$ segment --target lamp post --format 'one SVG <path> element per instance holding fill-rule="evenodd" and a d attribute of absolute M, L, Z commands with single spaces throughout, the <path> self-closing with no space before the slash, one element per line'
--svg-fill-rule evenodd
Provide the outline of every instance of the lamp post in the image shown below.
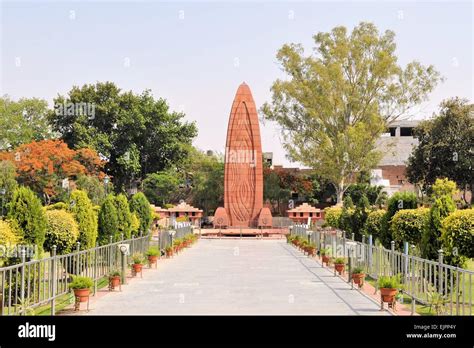
<path fill-rule="evenodd" d="M 2 205 L 1 214 L 1 218 L 3 218 L 4 212 L 4 198 L 6 193 L 6 189 L 5 188 L 1 188 L 0 191 L 1 196 L 2 194 Z"/>
<path fill-rule="evenodd" d="M 106 174 L 103 180 L 105 189 L 106 196 L 108 193 L 108 184 L 110 180 L 109 176 L 107 175 Z"/>

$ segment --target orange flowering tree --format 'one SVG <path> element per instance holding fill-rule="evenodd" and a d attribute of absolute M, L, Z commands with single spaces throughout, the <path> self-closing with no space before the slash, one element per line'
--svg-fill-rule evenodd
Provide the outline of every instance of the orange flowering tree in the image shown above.
<path fill-rule="evenodd" d="M 65 191 L 62 187 L 62 181 L 65 179 L 75 180 L 79 175 L 95 176 L 101 179 L 105 174 L 101 171 L 105 164 L 94 150 L 87 148 L 78 149 L 78 150 L 71 149 L 61 140 L 43 140 L 21 145 L 11 152 L 6 152 L 0 153 L 0 159 L 9 160 L 15 164 L 17 175 L 17 179 L 19 183 L 29 187 L 36 192 L 44 195 L 47 204 L 56 196 Z"/>

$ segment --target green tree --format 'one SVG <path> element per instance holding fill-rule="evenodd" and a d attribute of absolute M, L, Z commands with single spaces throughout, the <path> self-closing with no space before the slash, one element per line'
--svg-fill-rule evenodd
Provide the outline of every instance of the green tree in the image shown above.
<path fill-rule="evenodd" d="M 18 185 L 16 179 L 16 170 L 14 164 L 11 162 L 6 160 L 4 161 L 0 161 L 0 209 L 2 218 L 6 212 L 5 210 L 7 205 L 10 201 L 12 197 L 14 192 Z"/>
<path fill-rule="evenodd" d="M 268 169 L 264 169 L 263 183 L 264 187 L 264 200 L 267 200 L 271 203 L 272 207 L 276 207 L 276 212 L 280 213 L 280 205 L 284 202 L 288 202 L 291 196 L 291 192 L 288 188 L 282 187 L 281 179 L 277 172 Z M 275 213 L 275 210 L 272 211 Z"/>
<path fill-rule="evenodd" d="M 95 247 L 98 234 L 98 221 L 93 209 L 93 205 L 86 192 L 81 190 L 74 190 L 70 196 L 68 209 L 73 215 L 78 225 L 79 234 L 78 239 L 81 249 L 87 249 Z"/>
<path fill-rule="evenodd" d="M 131 228 L 132 222 L 132 215 L 127 198 L 124 194 L 120 194 L 115 197 L 115 205 L 117 212 L 118 223 L 118 227 L 119 235 L 123 234 L 125 239 L 129 239 L 131 236 L 132 226 Z"/>
<path fill-rule="evenodd" d="M 115 242 L 120 236 L 119 231 L 119 227 L 117 210 L 115 204 L 115 199 L 113 194 L 108 194 L 105 199 L 101 206 L 98 217 L 98 240 L 101 245 L 109 243 L 111 237 Z"/>
<path fill-rule="evenodd" d="M 0 150 L 4 150 L 14 148 L 24 143 L 52 138 L 54 134 L 53 133 L 47 119 L 48 110 L 48 106 L 45 100 L 34 98 L 29 99 L 23 98 L 17 101 L 13 101 L 7 96 L 2 96 L 0 100 Z"/>
<path fill-rule="evenodd" d="M 458 210 L 452 213 L 442 221 L 442 236 L 441 234 L 442 247 L 445 253 L 445 262 L 459 267 L 463 267 L 468 259 L 474 258 L 474 209 L 467 209 L 463 210 Z"/>
<path fill-rule="evenodd" d="M 338 204 L 342 202 L 344 192 L 350 182 L 354 182 L 358 173 L 367 172 L 377 164 L 381 154 L 375 150 L 375 142 L 388 124 L 396 119 L 427 98 L 428 93 L 432 91 L 440 79 L 439 75 L 432 66 L 424 68 L 419 62 L 411 62 L 404 69 L 397 64 L 395 37 L 393 31 L 387 31 L 381 35 L 372 23 L 360 23 L 350 34 L 345 27 L 336 27 L 329 33 L 318 33 L 313 37 L 315 42 L 314 55 L 305 56 L 302 45 L 286 44 L 278 51 L 277 58 L 289 77 L 285 80 L 277 80 L 272 87 L 272 104 L 267 103 L 261 108 L 265 118 L 276 121 L 281 127 L 286 149 L 290 158 L 317 170 L 318 174 L 332 182 L 336 189 Z"/>
<path fill-rule="evenodd" d="M 36 244 L 40 252 L 42 251 L 46 230 L 46 217 L 40 200 L 32 190 L 26 187 L 20 186 L 14 191 L 11 202 L 8 205 L 8 219 L 14 220 L 22 233 L 22 238 L 25 243 Z"/>
<path fill-rule="evenodd" d="M 120 191 L 137 181 L 141 181 L 147 174 L 160 171 L 179 165 L 187 156 L 192 140 L 197 134 L 196 124 L 183 121 L 184 114 L 170 111 L 168 105 L 164 99 L 155 99 L 148 90 L 138 95 L 131 92 L 123 92 L 112 82 L 99 83 L 92 85 L 85 85 L 81 87 L 73 87 L 66 96 L 59 96 L 55 100 L 56 104 L 73 103 L 90 103 L 95 105 L 94 115 L 72 115 L 68 113 L 54 112 L 50 113 L 50 119 L 54 129 L 60 133 L 63 140 L 73 148 L 91 147 L 107 158 L 106 171 L 113 177 L 116 190 Z"/>
<path fill-rule="evenodd" d="M 160 206 L 162 206 L 167 203 L 171 203 L 174 199 L 179 190 L 180 181 L 176 173 L 169 171 L 161 171 L 163 172 L 152 173 L 148 174 L 143 182 L 143 191 L 148 200 L 153 204 Z"/>
<path fill-rule="evenodd" d="M 421 187 L 424 192 L 429 194 L 431 187 L 435 182 L 437 178 L 444 177 L 454 181 L 464 192 L 463 196 L 466 201 L 466 192 L 473 189 L 474 181 L 472 144 L 474 144 L 474 119 L 472 115 L 474 111 L 474 104 L 468 104 L 468 100 L 457 98 L 442 101 L 439 114 L 433 118 L 422 122 L 415 128 L 414 133 L 420 143 L 413 151 L 409 158 L 407 168 L 407 177 L 410 182 Z M 473 201 L 471 196 L 471 205 Z"/>
<path fill-rule="evenodd" d="M 140 227 L 138 232 L 143 234 L 143 235 L 147 234 L 151 226 L 152 220 L 152 210 L 149 202 L 146 197 L 141 191 L 133 195 L 130 201 L 130 207 L 131 211 L 136 213 L 138 215 L 140 222 Z"/>

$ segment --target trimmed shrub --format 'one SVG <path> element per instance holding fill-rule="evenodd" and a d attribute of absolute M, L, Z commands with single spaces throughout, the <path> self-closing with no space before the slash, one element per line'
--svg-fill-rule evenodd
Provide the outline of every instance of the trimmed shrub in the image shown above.
<path fill-rule="evenodd" d="M 46 227 L 46 221 L 45 212 L 38 197 L 36 195 L 32 190 L 26 187 L 19 187 L 14 191 L 12 199 L 8 206 L 8 218 L 14 221 L 22 232 L 21 238 L 22 237 L 24 243 L 36 244 L 41 252 L 45 239 Z"/>
<path fill-rule="evenodd" d="M 16 179 L 16 168 L 14 164 L 10 161 L 6 160 L 0 160 L 0 189 L 4 189 L 5 193 L 0 201 L 0 209 L 2 214 L 6 213 L 8 203 L 10 202 L 14 192 L 18 186 Z"/>
<path fill-rule="evenodd" d="M 399 249 L 403 248 L 403 244 L 405 241 L 411 244 L 419 245 L 428 220 L 429 209 L 425 208 L 419 208 L 417 209 L 404 209 L 397 212 L 391 219 L 390 228 L 391 236 L 396 243 L 396 247 Z"/>
<path fill-rule="evenodd" d="M 137 213 L 136 212 L 132 212 L 134 213 L 131 213 L 131 234 L 133 234 L 135 236 L 139 234 L 140 224 L 140 220 Z"/>
<path fill-rule="evenodd" d="M 329 227 L 339 228 L 339 223 L 340 217 L 342 213 L 342 209 L 339 207 L 329 207 L 324 209 L 324 216 L 326 225 L 331 226 Z"/>
<path fill-rule="evenodd" d="M 441 231 L 441 224 L 442 220 L 455 210 L 456 206 L 451 196 L 446 195 L 435 199 L 435 200 L 430 209 L 429 216 L 429 221 L 423 234 L 420 246 L 422 257 L 433 260 L 438 259 L 438 251 L 441 247 L 440 243 Z"/>
<path fill-rule="evenodd" d="M 143 233 L 141 234 L 147 234 L 151 226 L 152 220 L 152 210 L 150 204 L 145 195 L 141 191 L 132 196 L 130 203 L 130 208 L 132 212 L 136 212 L 139 218 L 140 222 L 140 227 L 137 234 Z"/>
<path fill-rule="evenodd" d="M 66 203 L 62 202 L 59 202 L 52 204 L 45 207 L 46 211 L 53 210 L 66 210 L 68 209 L 68 205 Z"/>
<path fill-rule="evenodd" d="M 54 245 L 57 245 L 57 254 L 66 254 L 72 252 L 79 235 L 79 231 L 78 226 L 72 214 L 63 210 L 50 210 L 46 212 L 47 226 L 47 230 L 44 245 L 45 250 L 51 252 Z"/>
<path fill-rule="evenodd" d="M 92 248 L 95 246 L 98 234 L 98 219 L 91 201 L 85 191 L 79 190 L 75 190 L 71 193 L 68 210 L 73 214 L 74 218 L 78 225 L 79 233 L 78 242 L 79 240 L 81 250 Z"/>
<path fill-rule="evenodd" d="M 385 210 L 381 209 L 373 211 L 372 211 L 368 214 L 367 219 L 364 226 L 364 231 L 366 235 L 372 235 L 373 237 L 373 241 L 377 240 L 375 239 L 380 239 L 381 233 L 382 235 L 383 222 L 386 212 Z"/>
<path fill-rule="evenodd" d="M 445 259 L 447 263 L 458 266 L 463 266 L 467 258 L 474 258 L 474 209 L 467 209 L 465 210 L 459 210 L 452 213 L 442 221 L 442 232 L 441 237 L 442 247 L 445 253 Z"/>
<path fill-rule="evenodd" d="M 389 249 L 391 242 L 393 239 L 390 232 L 390 221 L 397 211 L 405 209 L 417 209 L 417 198 L 414 192 L 395 192 L 389 199 L 387 205 L 387 212 L 384 217 L 382 232 L 379 239 L 383 246 Z"/>
<path fill-rule="evenodd" d="M 108 244 L 111 236 L 115 241 L 119 236 L 118 219 L 114 196 L 113 194 L 108 194 L 101 206 L 99 213 L 98 220 L 98 238 L 100 244 Z"/>
<path fill-rule="evenodd" d="M 0 246 L 6 246 L 10 245 L 13 246 L 17 244 L 21 241 L 20 232 L 14 227 L 12 223 L 8 221 L 0 220 Z"/>
<path fill-rule="evenodd" d="M 132 216 L 127 198 L 124 194 L 120 194 L 115 197 L 115 206 L 117 211 L 118 227 L 118 235 L 123 234 L 124 238 L 127 239 L 131 238 L 131 230 Z"/>

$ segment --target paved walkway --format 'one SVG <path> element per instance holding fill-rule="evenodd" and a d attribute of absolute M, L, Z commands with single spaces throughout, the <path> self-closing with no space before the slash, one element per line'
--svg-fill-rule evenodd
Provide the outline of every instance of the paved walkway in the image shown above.
<path fill-rule="evenodd" d="M 283 240 L 217 239 L 211 240 L 201 239 L 196 245 L 171 259 L 159 260 L 158 269 L 144 271 L 143 279 L 137 279 L 123 287 L 123 291 L 108 294 L 91 303 L 91 315 L 176 314 L 251 314 L 274 315 L 278 314 L 311 315 L 390 315 L 387 311 L 379 312 L 379 304 L 356 290 L 351 290 L 350 285 L 320 266 L 318 262 L 303 255 Z"/>

